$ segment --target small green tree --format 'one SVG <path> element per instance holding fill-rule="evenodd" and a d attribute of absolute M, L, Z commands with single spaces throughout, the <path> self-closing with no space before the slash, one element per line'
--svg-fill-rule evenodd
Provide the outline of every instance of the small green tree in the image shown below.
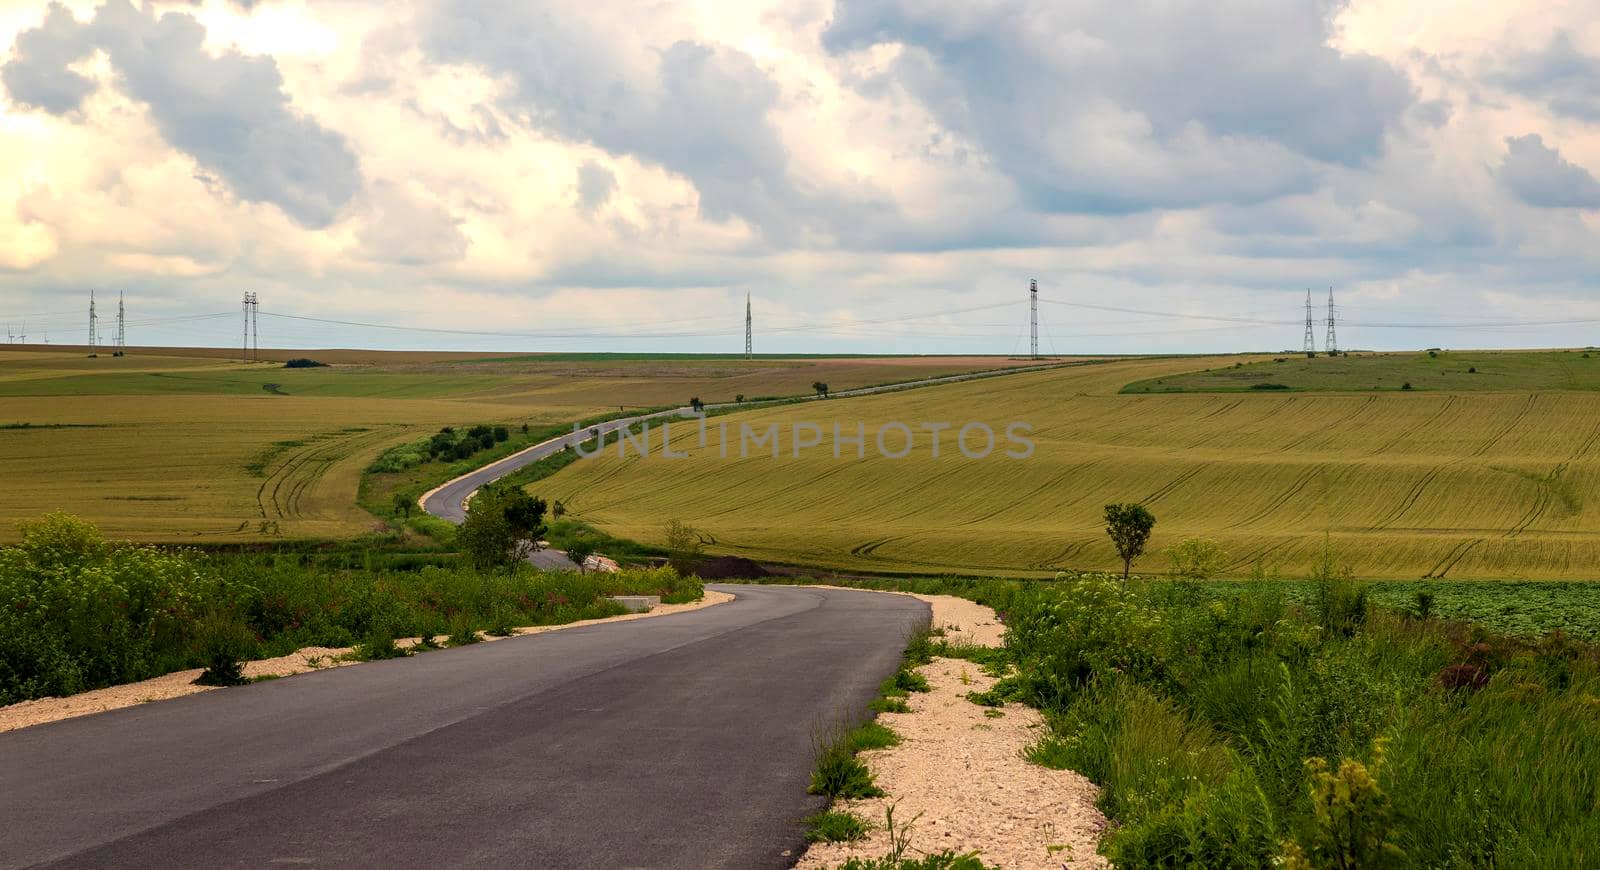
<path fill-rule="evenodd" d="M 533 548 L 546 529 L 543 523 L 546 506 L 544 501 L 513 487 L 486 486 L 473 496 L 466 518 L 456 536 L 458 543 L 470 562 L 481 570 L 504 566 L 512 575 L 526 553 Z"/>
<path fill-rule="evenodd" d="M 697 414 L 702 412 L 704 408 L 704 404 L 699 397 L 692 397 L 690 401 L 690 406 L 692 411 Z"/>
<path fill-rule="evenodd" d="M 1228 557 L 1226 551 L 1214 540 L 1207 538 L 1188 538 L 1169 548 L 1166 552 L 1171 563 L 1172 573 L 1185 579 L 1200 581 L 1211 579 L 1225 570 Z"/>
<path fill-rule="evenodd" d="M 822 398 L 827 398 L 829 391 L 829 384 L 819 381 L 818 382 L 814 382 L 812 386 L 817 395 Z"/>
<path fill-rule="evenodd" d="M 577 538 L 569 543 L 566 550 L 567 558 L 577 564 L 581 573 L 584 569 L 585 561 L 595 553 L 596 547 L 594 542 L 585 538 Z"/>
<path fill-rule="evenodd" d="M 403 493 L 398 493 L 394 496 L 393 503 L 395 513 L 405 518 L 409 518 L 413 505 L 411 498 Z"/>
<path fill-rule="evenodd" d="M 1114 503 L 1105 506 L 1106 532 L 1111 538 L 1124 565 L 1123 582 L 1125 587 L 1134 561 L 1143 554 L 1156 519 L 1143 505 L 1135 503 Z"/>
<path fill-rule="evenodd" d="M 691 575 L 698 569 L 704 547 L 699 531 L 675 519 L 666 526 L 666 546 L 669 562 L 679 575 L 687 577 Z"/>

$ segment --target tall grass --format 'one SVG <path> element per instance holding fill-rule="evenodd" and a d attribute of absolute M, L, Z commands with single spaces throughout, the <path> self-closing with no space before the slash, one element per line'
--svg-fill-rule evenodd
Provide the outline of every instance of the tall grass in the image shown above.
<path fill-rule="evenodd" d="M 1325 576 L 1304 606 L 1291 602 L 1272 584 L 1235 585 L 1226 595 L 1173 583 L 1137 585 L 1125 592 L 1110 578 L 1084 577 L 1029 588 L 1012 600 L 1007 642 L 1017 668 L 1017 691 L 1048 711 L 1053 731 L 1030 751 L 1037 761 L 1079 770 L 1104 787 L 1099 804 L 1116 823 L 1101 847 L 1113 861 L 1131 866 L 1588 866 L 1600 861 L 1600 650 L 1554 635 L 1536 643 L 1497 635 L 1480 628 L 1367 607 L 1364 590 L 1344 577 Z"/>
<path fill-rule="evenodd" d="M 660 594 L 666 602 L 696 600 L 702 595 L 699 579 L 679 577 L 669 569 L 625 571 L 617 574 L 540 573 L 525 569 L 514 576 L 422 562 L 412 568 L 376 556 L 342 566 L 297 553 L 211 555 L 107 543 L 89 523 L 58 514 L 24 525 L 21 543 L 0 549 L 0 704 L 50 695 L 64 695 L 194 667 L 216 668 L 221 658 L 281 656 L 303 646 L 344 646 L 404 636 L 447 635 L 457 638 L 497 627 L 564 623 L 623 612 L 607 595 Z"/>

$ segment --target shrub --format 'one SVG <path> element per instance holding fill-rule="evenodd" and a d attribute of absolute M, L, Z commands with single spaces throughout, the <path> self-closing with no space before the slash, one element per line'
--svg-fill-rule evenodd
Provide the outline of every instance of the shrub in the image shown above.
<path fill-rule="evenodd" d="M 374 661 L 405 657 L 410 653 L 398 647 L 395 642 L 395 631 L 388 626 L 375 625 L 355 648 L 353 657 L 362 661 Z"/>
<path fill-rule="evenodd" d="M 1172 573 L 1185 579 L 1201 581 L 1210 579 L 1220 574 L 1228 565 L 1228 554 L 1215 540 L 1200 538 L 1190 538 L 1182 541 L 1166 550 L 1172 566 Z"/>
<path fill-rule="evenodd" d="M 295 358 L 289 360 L 284 364 L 284 368 L 289 369 L 293 369 L 323 367 L 327 367 L 328 364 L 307 358 Z"/>
<path fill-rule="evenodd" d="M 1391 841 L 1395 818 L 1391 801 L 1380 785 L 1376 773 L 1382 772 L 1386 744 L 1381 740 L 1375 745 L 1373 771 L 1355 759 L 1345 758 L 1335 770 L 1322 758 L 1308 759 L 1306 766 L 1309 774 L 1313 821 L 1306 843 L 1285 843 L 1284 866 L 1297 870 L 1328 867 L 1339 868 L 1378 868 L 1406 866 L 1405 853 Z"/>
<path fill-rule="evenodd" d="M 1266 391 L 1276 391 L 1291 390 L 1290 386 L 1282 383 L 1264 382 L 1253 384 L 1250 388 L 1251 390 Z"/>
<path fill-rule="evenodd" d="M 256 637 L 243 622 L 228 614 L 212 613 L 202 618 L 195 627 L 195 641 L 199 657 L 206 669 L 195 681 L 201 685 L 218 686 L 236 686 L 248 682 L 243 673 L 243 664 L 253 657 L 257 649 Z"/>

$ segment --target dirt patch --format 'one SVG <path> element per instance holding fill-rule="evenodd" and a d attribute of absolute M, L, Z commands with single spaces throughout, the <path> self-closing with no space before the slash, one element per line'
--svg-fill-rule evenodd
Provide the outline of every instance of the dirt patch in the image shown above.
<path fill-rule="evenodd" d="M 797 866 L 806 870 L 834 867 L 853 857 L 868 859 L 886 854 L 891 844 L 884 826 L 886 807 L 894 805 L 896 827 L 910 823 L 912 854 L 945 851 L 978 852 L 984 864 L 1014 870 L 1059 870 L 1063 867 L 1109 867 L 1109 863 L 1095 851 L 1106 821 L 1094 805 L 1099 789 L 1078 773 L 1047 769 L 1027 762 L 1020 753 L 1043 733 L 1044 721 L 1036 710 L 1011 703 L 996 716 L 965 698 L 968 692 L 988 690 L 995 681 L 968 661 L 940 658 L 918 670 L 928 679 L 932 692 L 910 696 L 910 714 L 882 714 L 878 719 L 902 736 L 900 746 L 861 754 L 886 798 L 847 802 L 846 808 L 876 825 L 868 839 L 855 843 L 813 845 Z"/>
<path fill-rule="evenodd" d="M 193 669 L 168 674 L 144 681 L 99 689 L 63 698 L 43 698 L 0 707 L 0 732 L 209 691 L 216 688 L 194 684 L 202 669 Z M 244 673 L 247 678 L 283 677 L 325 668 L 359 664 L 343 658 L 352 652 L 351 648 L 306 647 L 287 656 L 245 663 Z M 662 605 L 645 612 L 557 625 L 528 627 L 515 630 L 518 636 L 605 623 L 647 618 L 694 610 L 731 601 L 734 595 L 707 589 L 701 601 L 686 604 Z M 401 648 L 411 648 L 420 642 L 416 637 L 396 641 Z M 504 639 L 480 633 L 485 642 Z"/>

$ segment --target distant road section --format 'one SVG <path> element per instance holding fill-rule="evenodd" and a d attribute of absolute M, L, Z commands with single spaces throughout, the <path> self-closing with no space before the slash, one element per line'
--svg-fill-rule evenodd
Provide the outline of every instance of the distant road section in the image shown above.
<path fill-rule="evenodd" d="M 1 733 L 0 867 L 429 867 L 782 868 L 803 848 L 802 818 L 823 803 L 807 795 L 814 730 L 865 710 L 879 682 L 895 671 L 908 631 L 929 619 L 928 605 L 910 597 L 844 590 L 718 586 L 738 597 L 728 604 L 656 618 L 575 628 L 303 675 Z"/>
<path fill-rule="evenodd" d="M 467 500 L 482 487 L 565 449 L 593 438 L 595 434 L 608 435 L 642 421 L 671 417 L 694 417 L 688 406 L 635 416 L 617 418 L 576 433 L 568 433 L 533 446 L 455 479 L 424 495 L 420 501 L 422 509 L 431 515 L 456 523 L 464 522 Z M 829 397 L 841 398 L 887 392 L 1086 364 L 1081 362 L 1072 362 L 1020 367 L 949 376 L 835 392 Z M 704 406 L 710 411 L 742 406 L 733 404 L 711 404 Z M 556 556 L 565 562 L 565 557 L 542 550 L 545 560 Z M 544 567 L 576 567 L 568 562 Z M 759 403 L 748 403 L 748 407 L 759 407 Z M 816 400 L 815 396 L 800 400 Z"/>

